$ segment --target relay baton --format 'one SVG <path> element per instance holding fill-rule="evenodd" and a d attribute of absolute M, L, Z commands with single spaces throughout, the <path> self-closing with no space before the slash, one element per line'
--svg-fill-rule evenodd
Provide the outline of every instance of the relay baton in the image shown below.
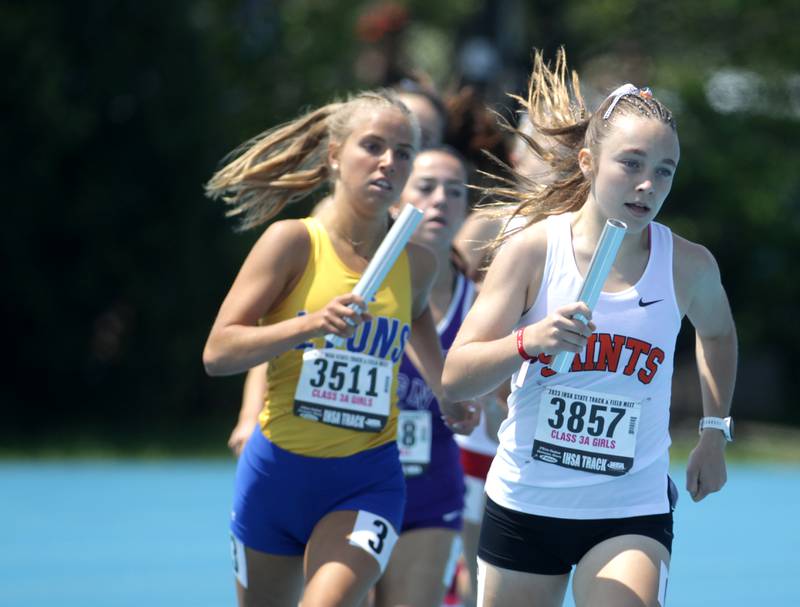
<path fill-rule="evenodd" d="M 608 219 L 605 225 L 590 263 L 588 271 L 577 300 L 585 303 L 592 311 L 599 298 L 603 286 L 607 278 L 625 234 L 627 227 L 625 223 L 616 219 Z M 557 354 L 549 367 L 558 373 L 563 373 L 567 371 L 574 357 L 574 352 L 562 352 Z M 573 317 L 587 325 L 589 320 L 581 314 L 577 314 Z"/>
<path fill-rule="evenodd" d="M 423 212 L 410 204 L 407 204 L 386 235 L 352 292 L 360 296 L 367 302 L 372 299 L 422 219 Z M 341 346 L 345 339 L 333 334 L 328 334 L 325 339 L 335 347 Z M 354 310 L 359 311 L 359 306 L 353 303 L 348 306 Z"/>

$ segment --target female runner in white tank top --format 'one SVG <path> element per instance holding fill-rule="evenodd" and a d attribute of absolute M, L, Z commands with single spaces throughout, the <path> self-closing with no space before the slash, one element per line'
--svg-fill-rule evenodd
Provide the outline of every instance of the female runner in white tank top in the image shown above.
<path fill-rule="evenodd" d="M 705 248 L 679 237 L 654 220 L 670 190 L 681 152 L 671 112 L 647 90 L 627 85 L 612 93 L 592 116 L 586 115 L 575 74 L 568 84 L 563 51 L 552 71 L 537 53 L 526 108 L 535 127 L 563 144 L 547 151 L 530 144 L 562 178 L 529 191 L 497 190 L 499 194 L 519 200 L 514 214 L 528 217 L 527 226 L 504 240 L 486 276 L 484 286 L 447 356 L 443 379 L 445 389 L 454 400 L 464 400 L 492 389 L 513 374 L 508 417 L 499 431 L 500 445 L 487 479 L 487 505 L 480 538 L 478 604 L 484 606 L 521 605 L 561 606 L 573 566 L 573 593 L 577 606 L 663 606 L 671 551 L 674 488 L 668 478 L 669 407 L 675 340 L 684 315 L 694 324 L 704 415 L 717 421 L 720 429 L 705 429 L 687 464 L 687 490 L 696 502 L 726 483 L 724 453 L 737 358 L 735 328 L 715 260 Z M 628 230 L 594 311 L 575 300 L 606 221 L 612 217 L 626 222 Z M 556 373 L 548 366 L 559 351 L 575 353 L 568 373 Z M 587 325 L 572 317 L 578 313 L 592 320 Z"/>

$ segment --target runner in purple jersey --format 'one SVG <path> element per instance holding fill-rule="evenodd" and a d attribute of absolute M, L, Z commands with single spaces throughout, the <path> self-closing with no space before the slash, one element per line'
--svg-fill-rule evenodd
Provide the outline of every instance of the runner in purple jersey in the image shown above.
<path fill-rule="evenodd" d="M 407 355 L 402 362 L 399 374 L 398 390 L 400 413 L 397 439 L 406 478 L 407 501 L 401 534 L 384 575 L 376 586 L 375 607 L 402 605 L 439 607 L 452 577 L 460 548 L 464 486 L 459 449 L 450 430 L 442 419 L 437 399 Z M 439 263 L 437 279 L 429 301 L 444 352 L 449 348 L 474 298 L 474 287 L 452 258 L 451 247 L 454 236 L 465 219 L 468 208 L 465 164 L 458 153 L 448 148 L 423 150 L 416 158 L 412 173 L 401 196 L 401 204 L 412 204 L 425 212 L 424 218 L 412 239 L 436 252 Z"/>

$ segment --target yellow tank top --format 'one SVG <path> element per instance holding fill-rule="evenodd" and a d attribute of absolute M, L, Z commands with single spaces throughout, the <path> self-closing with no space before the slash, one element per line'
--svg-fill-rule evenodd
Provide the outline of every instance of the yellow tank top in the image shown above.
<path fill-rule="evenodd" d="M 347 352 L 325 350 L 326 356 L 350 357 L 350 362 L 326 361 L 326 376 L 316 373 L 317 367 L 304 369 L 303 353 L 324 347 L 324 337 L 317 338 L 280 355 L 268 363 L 268 390 L 259 420 L 264 435 L 281 448 L 297 454 L 315 457 L 345 457 L 395 440 L 397 425 L 397 375 L 403 352 L 411 331 L 411 283 L 408 259 L 405 250 L 400 256 L 373 300 L 367 303 L 372 320 L 362 324 L 340 349 Z M 309 260 L 299 281 L 287 297 L 261 320 L 261 324 L 272 324 L 321 309 L 335 297 L 353 291 L 361 275 L 346 266 L 336 253 L 323 225 L 315 217 L 303 220 L 311 241 Z M 372 394 L 376 379 L 381 380 L 388 395 L 383 426 L 376 430 L 377 422 L 352 413 L 338 406 L 335 398 L 348 399 L 346 393 L 359 382 L 359 391 L 353 392 L 353 402 L 366 403 L 369 397 L 354 394 Z M 323 407 L 325 415 L 315 422 L 301 395 L 313 392 L 315 396 L 332 398 L 335 408 Z M 328 387 L 341 388 L 341 394 L 331 391 Z M 318 410 L 311 406 L 310 410 L 316 414 Z M 306 361 L 308 368 L 314 361 Z M 374 363 L 381 365 L 377 370 Z"/>

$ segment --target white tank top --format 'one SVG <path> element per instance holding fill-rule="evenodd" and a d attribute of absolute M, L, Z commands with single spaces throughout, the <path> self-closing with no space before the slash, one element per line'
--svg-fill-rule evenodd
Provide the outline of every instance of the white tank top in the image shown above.
<path fill-rule="evenodd" d="M 486 492 L 498 504 L 518 511 L 545 516 L 584 519 L 628 517 L 669 512 L 667 488 L 669 434 L 668 429 L 674 349 L 682 319 L 674 295 L 672 263 L 672 236 L 669 229 L 658 223 L 650 223 L 650 257 L 641 279 L 632 287 L 616 293 L 602 292 L 592 316 L 597 328 L 582 353 L 576 354 L 569 372 L 556 375 L 547 365 L 551 358 L 543 355 L 529 366 L 521 387 L 517 385 L 518 373 L 512 378 L 513 390 L 508 400 L 510 413 L 498 432 L 500 444 L 487 479 Z M 572 214 L 568 213 L 546 219 L 547 252 L 541 287 L 533 306 L 521 318 L 517 326 L 534 324 L 559 307 L 575 301 L 583 281 L 574 258 L 570 223 Z"/>

